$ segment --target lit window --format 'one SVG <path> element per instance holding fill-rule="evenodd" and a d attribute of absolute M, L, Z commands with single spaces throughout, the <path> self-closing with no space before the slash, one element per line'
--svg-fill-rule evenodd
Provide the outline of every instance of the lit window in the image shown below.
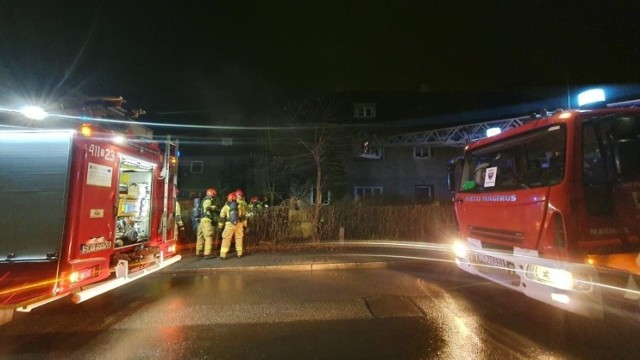
<path fill-rule="evenodd" d="M 203 162 L 201 161 L 191 161 L 191 165 L 190 169 L 191 173 L 195 173 L 199 174 L 203 172 Z"/>
<path fill-rule="evenodd" d="M 413 156 L 416 159 L 426 159 L 431 157 L 431 147 L 414 147 Z"/>

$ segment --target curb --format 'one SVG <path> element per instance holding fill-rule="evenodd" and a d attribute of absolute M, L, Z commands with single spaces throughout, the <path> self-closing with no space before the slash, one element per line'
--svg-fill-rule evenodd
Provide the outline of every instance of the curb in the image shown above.
<path fill-rule="evenodd" d="M 315 271 L 338 270 L 367 269 L 373 269 L 388 268 L 401 263 L 407 263 L 410 261 L 392 261 L 388 262 L 360 262 L 338 263 L 316 263 L 300 264 L 278 265 L 267 265 L 227 267 L 223 268 L 211 267 L 187 269 L 164 269 L 163 272 L 178 273 L 222 272 L 244 271 Z"/>

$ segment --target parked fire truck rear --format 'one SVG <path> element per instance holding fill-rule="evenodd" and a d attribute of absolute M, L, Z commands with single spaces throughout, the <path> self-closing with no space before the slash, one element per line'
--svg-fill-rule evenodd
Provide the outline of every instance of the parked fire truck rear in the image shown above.
<path fill-rule="evenodd" d="M 173 229 L 177 167 L 177 145 L 168 140 L 159 141 L 110 130 L 93 123 L 70 130 L 25 130 L 0 132 L 0 261 L 0 324 L 11 320 L 15 310 L 26 311 L 66 296 L 78 303 L 134 280 L 178 261 Z"/>
<path fill-rule="evenodd" d="M 460 238 L 453 246 L 459 268 L 525 294 L 530 297 L 572 312 L 593 317 L 601 317 L 610 309 L 625 309 L 637 315 L 640 308 L 640 157 L 640 109 L 607 107 L 593 110 L 562 111 L 470 144 L 465 149 L 464 158 L 458 162 L 454 200 Z"/>

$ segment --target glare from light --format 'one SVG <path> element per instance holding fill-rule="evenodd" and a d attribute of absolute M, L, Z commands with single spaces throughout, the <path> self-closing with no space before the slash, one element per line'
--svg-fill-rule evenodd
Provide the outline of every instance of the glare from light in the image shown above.
<path fill-rule="evenodd" d="M 125 139 L 126 138 L 122 135 L 116 135 L 114 138 L 114 142 L 120 144 L 124 143 Z"/>
<path fill-rule="evenodd" d="M 45 110 L 37 106 L 25 106 L 20 109 L 21 113 L 26 117 L 30 119 L 37 120 L 42 120 L 47 117 L 48 114 L 47 114 Z"/>
<path fill-rule="evenodd" d="M 72 272 L 69 277 L 69 282 L 72 283 L 76 283 L 79 279 L 80 275 L 79 272 Z"/>
<path fill-rule="evenodd" d="M 571 117 L 571 113 L 569 112 L 564 112 L 559 115 L 559 118 L 564 119 Z"/>
<path fill-rule="evenodd" d="M 565 294 L 552 293 L 551 296 L 552 300 L 559 302 L 563 304 L 569 304 L 570 300 L 569 296 Z"/>
<path fill-rule="evenodd" d="M 457 258 L 465 258 L 467 253 L 467 247 L 465 243 L 461 241 L 455 241 L 453 244 L 452 249 L 454 253 Z"/>
<path fill-rule="evenodd" d="M 495 128 L 490 128 L 486 130 L 486 136 L 489 137 L 496 135 L 501 133 L 501 129 L 497 127 L 493 127 Z"/>
<path fill-rule="evenodd" d="M 578 105 L 581 106 L 599 102 L 605 102 L 605 94 L 603 89 L 598 88 L 594 89 L 587 90 L 578 94 Z"/>
<path fill-rule="evenodd" d="M 81 133 L 86 137 L 90 137 L 92 133 L 92 130 L 90 125 L 89 125 L 86 124 L 81 127 Z"/>
<path fill-rule="evenodd" d="M 564 289 L 568 290 L 573 288 L 574 281 L 572 273 L 568 271 L 560 269 L 557 269 L 539 265 L 529 265 L 527 269 L 528 273 L 532 275 L 533 279 L 539 282 L 548 284 L 549 285 L 560 289 Z"/>

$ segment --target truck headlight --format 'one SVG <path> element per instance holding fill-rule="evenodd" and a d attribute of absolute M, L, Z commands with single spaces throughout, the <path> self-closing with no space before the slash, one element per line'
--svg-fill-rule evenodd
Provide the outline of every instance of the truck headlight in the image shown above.
<path fill-rule="evenodd" d="M 459 240 L 455 240 L 452 246 L 452 250 L 455 256 L 459 258 L 466 258 L 467 252 L 467 246 L 465 242 Z"/>
<path fill-rule="evenodd" d="M 528 265 L 526 274 L 528 278 L 560 289 L 569 290 L 573 289 L 574 283 L 574 279 L 572 273 L 568 271 L 539 265 Z"/>

